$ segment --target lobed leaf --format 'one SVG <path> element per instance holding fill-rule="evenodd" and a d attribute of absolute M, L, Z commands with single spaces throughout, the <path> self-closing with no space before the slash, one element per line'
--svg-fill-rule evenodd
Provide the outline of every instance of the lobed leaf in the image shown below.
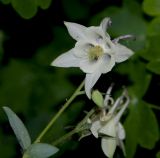
<path fill-rule="evenodd" d="M 160 58 L 159 60 L 155 60 L 148 63 L 150 64 L 147 64 L 147 68 L 152 72 L 156 74 L 160 74 Z"/>
<path fill-rule="evenodd" d="M 12 0 L 0 0 L 3 4 L 9 4 L 11 1 Z"/>
<path fill-rule="evenodd" d="M 129 93 L 132 97 L 132 101 L 135 97 L 138 98 L 142 98 L 146 92 L 150 83 L 151 79 L 151 75 L 147 72 L 146 65 L 146 64 L 141 61 L 138 57 L 133 57 L 135 58 L 132 58 L 126 62 L 121 64 L 117 66 L 117 72 L 121 74 L 122 75 L 128 75 L 129 78 L 131 82 L 131 84 L 132 85 L 128 86 Z M 137 68 L 135 72 L 135 70 L 136 66 L 138 69 Z"/>
<path fill-rule="evenodd" d="M 160 158 L 160 151 L 156 154 L 156 158 Z"/>
<path fill-rule="evenodd" d="M 47 9 L 51 4 L 52 0 L 36 0 L 37 4 L 38 5 L 43 9 Z"/>
<path fill-rule="evenodd" d="M 149 36 L 147 39 L 146 47 L 146 51 L 142 52 L 141 55 L 144 59 L 151 61 L 151 60 L 160 59 L 159 47 L 160 35 L 156 34 L 158 35 L 153 36 Z"/>
<path fill-rule="evenodd" d="M 36 0 L 22 0 L 24 1 L 20 0 L 12 0 L 12 2 L 11 2 L 13 7 L 18 13 L 19 15 L 20 13 L 20 16 L 26 19 L 30 19 L 31 18 L 37 13 L 37 9 Z"/>
<path fill-rule="evenodd" d="M 137 103 L 131 106 L 130 110 L 130 114 L 127 118 L 124 125 L 125 125 L 126 133 L 126 148 L 127 156 L 128 158 L 132 158 L 133 157 L 136 150 L 138 144 L 139 144 L 143 147 L 148 149 L 152 149 L 155 145 L 159 138 L 159 133 L 158 124 L 155 116 L 153 112 L 147 103 L 143 101 L 138 101 Z"/>
<path fill-rule="evenodd" d="M 160 1 L 158 0 L 144 0 L 143 3 L 143 9 L 145 13 L 149 15 L 154 16 L 160 15 Z"/>
<path fill-rule="evenodd" d="M 149 23 L 147 33 L 149 36 L 155 36 L 160 35 L 160 16 L 159 16 L 155 18 Z"/>
<path fill-rule="evenodd" d="M 143 101 L 142 100 L 139 104 L 138 109 L 137 109 L 139 113 L 139 117 L 140 119 L 139 118 L 138 137 L 138 142 L 141 146 L 145 148 L 150 149 L 154 148 L 156 142 L 158 141 L 159 137 L 159 130 L 158 123 L 156 119 L 155 115 L 152 110 L 149 106 L 149 104 Z"/>
<path fill-rule="evenodd" d="M 2 83 L 4 83 L 0 85 L 1 92 L 0 90 L 0 104 L 3 105 L 12 105 L 13 108 L 17 111 L 23 111 L 25 114 L 27 110 L 28 110 L 30 102 L 31 93 L 33 89 L 34 84 L 37 76 L 35 74 L 32 68 L 32 66 L 27 60 L 27 62 L 23 60 L 11 60 L 9 64 L 2 69 L 1 74 L 0 82 Z"/>

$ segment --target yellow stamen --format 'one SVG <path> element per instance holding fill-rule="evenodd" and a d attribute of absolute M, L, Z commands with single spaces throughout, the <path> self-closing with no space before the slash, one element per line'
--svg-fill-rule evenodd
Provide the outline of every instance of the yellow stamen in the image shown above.
<path fill-rule="evenodd" d="M 88 52 L 89 58 L 89 60 L 92 61 L 97 61 L 99 57 L 101 57 L 104 53 L 102 47 L 98 46 L 93 46 L 95 47 L 91 47 L 89 50 L 89 54 Z"/>

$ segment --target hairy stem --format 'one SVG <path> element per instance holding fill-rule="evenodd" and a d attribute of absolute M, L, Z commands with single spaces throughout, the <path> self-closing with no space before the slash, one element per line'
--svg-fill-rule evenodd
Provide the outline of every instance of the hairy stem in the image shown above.
<path fill-rule="evenodd" d="M 76 90 L 73 94 L 62 107 L 57 113 L 54 117 L 53 115 L 53 117 L 47 125 L 39 135 L 36 139 L 35 142 L 35 143 L 40 142 L 43 136 L 45 135 L 55 122 L 65 110 L 76 97 L 79 93 L 81 89 L 82 89 L 84 85 L 84 81 L 83 81 Z"/>
<path fill-rule="evenodd" d="M 57 145 L 64 142 L 64 141 L 68 139 L 73 135 L 79 132 L 84 130 L 83 126 L 87 121 L 87 120 L 95 111 L 94 107 L 93 109 L 91 109 L 83 119 L 83 120 L 80 121 L 76 127 L 76 128 L 66 134 L 58 139 L 51 144 L 56 145 Z"/>

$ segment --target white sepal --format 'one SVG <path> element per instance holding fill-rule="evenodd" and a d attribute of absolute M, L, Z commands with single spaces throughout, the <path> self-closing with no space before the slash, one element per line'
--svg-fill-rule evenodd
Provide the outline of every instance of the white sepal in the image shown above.
<path fill-rule="evenodd" d="M 126 136 L 125 131 L 123 125 L 119 122 L 117 126 L 117 133 L 118 137 L 120 140 L 124 140 Z"/>
<path fill-rule="evenodd" d="M 85 89 L 86 95 L 89 97 L 87 98 L 91 98 L 91 90 L 92 88 L 95 84 L 101 75 L 100 71 L 96 71 L 95 73 L 87 74 L 86 73 L 85 84 Z"/>
<path fill-rule="evenodd" d="M 61 55 L 57 58 L 51 63 L 52 66 L 63 67 L 79 67 L 80 59 L 75 56 L 74 53 L 74 48 L 69 51 Z"/>
<path fill-rule="evenodd" d="M 122 45 L 118 43 L 116 44 L 115 45 L 115 60 L 117 63 L 122 62 L 126 60 L 131 56 L 133 55 L 133 51 Z"/>
<path fill-rule="evenodd" d="M 100 121 L 97 121 L 93 122 L 90 129 L 93 135 L 97 138 L 98 138 L 98 136 L 99 130 L 102 126 Z"/>
<path fill-rule="evenodd" d="M 115 138 L 116 136 L 116 127 L 114 119 L 109 120 L 104 126 L 103 124 L 103 126 L 99 131 L 99 133 L 107 136 Z"/>
<path fill-rule="evenodd" d="M 108 158 L 113 158 L 114 153 L 116 149 L 117 144 L 116 143 L 116 139 L 114 138 L 103 137 L 101 141 L 101 146 L 104 153 Z"/>
<path fill-rule="evenodd" d="M 86 37 L 86 32 L 85 34 L 86 28 L 86 27 L 82 25 L 76 23 L 68 22 L 64 22 L 64 23 L 66 26 L 70 35 L 72 36 L 72 38 L 78 41 L 79 40 L 85 39 Z"/>

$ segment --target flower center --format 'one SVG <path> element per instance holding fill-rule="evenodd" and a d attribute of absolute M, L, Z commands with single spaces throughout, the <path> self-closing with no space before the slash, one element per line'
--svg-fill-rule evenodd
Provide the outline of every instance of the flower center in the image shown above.
<path fill-rule="evenodd" d="M 104 54 L 102 47 L 98 46 L 93 46 L 95 47 L 91 47 L 89 50 L 88 57 L 89 55 L 89 60 L 92 61 L 97 61 L 99 58 L 100 57 Z"/>

